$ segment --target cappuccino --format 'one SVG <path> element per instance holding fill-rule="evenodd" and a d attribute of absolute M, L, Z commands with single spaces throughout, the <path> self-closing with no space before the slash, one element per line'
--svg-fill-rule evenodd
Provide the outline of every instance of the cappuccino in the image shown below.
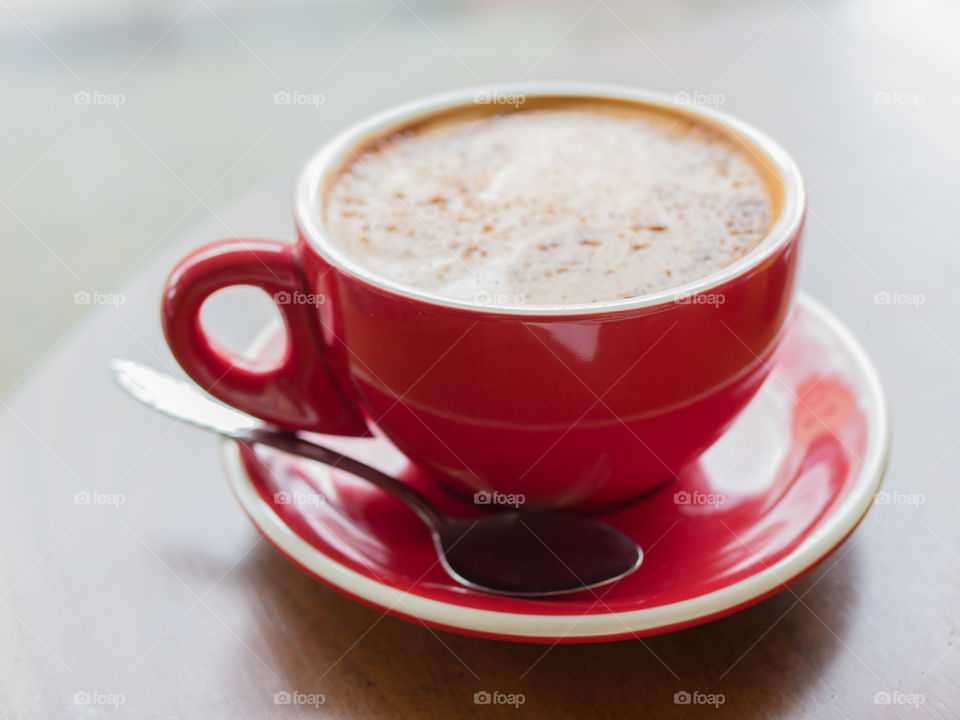
<path fill-rule="evenodd" d="M 639 296 L 680 286 L 714 273 L 749 253 L 765 237 L 779 210 L 778 186 L 756 150 L 726 128 L 678 111 L 635 103 L 588 99 L 542 98 L 514 109 L 462 108 L 395 131 L 355 150 L 321 197 L 325 228 L 332 243 L 353 260 L 384 279 L 453 299 L 503 305 L 592 303 Z"/>

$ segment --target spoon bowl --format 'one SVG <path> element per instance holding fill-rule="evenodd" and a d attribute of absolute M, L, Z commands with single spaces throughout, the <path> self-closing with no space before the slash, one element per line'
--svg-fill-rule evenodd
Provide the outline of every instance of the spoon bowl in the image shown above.
<path fill-rule="evenodd" d="M 642 562 L 642 553 L 639 547 L 625 535 L 605 524 L 569 513 L 532 511 L 515 511 L 488 515 L 480 518 L 449 520 L 432 534 L 441 560 L 447 571 L 465 585 L 493 593 L 517 596 L 543 596 L 568 593 L 589 589 L 610 583 L 636 570 Z"/>

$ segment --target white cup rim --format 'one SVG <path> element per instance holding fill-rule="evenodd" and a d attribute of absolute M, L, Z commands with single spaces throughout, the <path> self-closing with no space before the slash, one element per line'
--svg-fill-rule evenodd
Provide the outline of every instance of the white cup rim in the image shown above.
<path fill-rule="evenodd" d="M 312 249 L 332 266 L 383 291 L 428 303 L 463 310 L 508 315 L 588 315 L 643 309 L 679 301 L 690 296 L 708 292 L 762 264 L 796 235 L 803 221 L 806 201 L 803 180 L 796 163 L 779 143 L 747 123 L 712 108 L 688 104 L 666 94 L 626 86 L 578 82 L 533 82 L 501 84 L 466 88 L 435 95 L 394 107 L 353 125 L 340 133 L 311 158 L 301 173 L 295 190 L 294 209 L 297 225 Z M 778 218 L 762 241 L 748 253 L 730 265 L 694 281 L 672 288 L 631 298 L 590 303 L 501 305 L 450 297 L 397 282 L 363 266 L 330 241 L 324 228 L 321 198 L 327 174 L 340 168 L 350 152 L 368 140 L 436 113 L 473 103 L 483 94 L 494 96 L 520 95 L 526 98 L 560 96 L 633 101 L 697 115 L 725 127 L 763 152 L 779 175 L 783 186 L 783 202 Z"/>

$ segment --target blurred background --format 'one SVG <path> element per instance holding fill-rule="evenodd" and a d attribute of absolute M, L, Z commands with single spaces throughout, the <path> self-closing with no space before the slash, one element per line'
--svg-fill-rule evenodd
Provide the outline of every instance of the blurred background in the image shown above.
<path fill-rule="evenodd" d="M 937 257 L 952 251 L 952 232 L 928 220 L 949 210 L 957 184 L 957 101 L 949 88 L 960 66 L 955 36 L 959 11 L 942 0 L 833 2 L 815 0 L 643 3 L 600 0 L 519 3 L 498 1 L 277 2 L 202 0 L 0 0 L 0 301 L 3 305 L 4 351 L 0 355 L 0 390 L 10 390 L 74 324 L 98 305 L 122 301 L 109 295 L 187 228 L 259 183 L 285 173 L 292 178 L 298 166 L 341 127 L 377 110 L 426 93 L 488 81 L 540 78 L 594 79 L 646 86 L 714 104 L 746 118 L 778 138 L 795 154 L 810 184 L 812 210 L 807 253 L 827 261 L 806 263 L 807 288 L 838 288 L 845 273 L 874 274 L 870 254 L 894 252 L 896 242 L 910 243 L 914 257 L 898 265 L 908 280 L 876 276 L 877 289 L 906 288 L 924 273 L 947 272 Z M 902 201 L 898 189 L 878 180 L 878 187 L 850 187 L 853 167 L 893 165 L 902 184 L 927 183 L 931 190 L 891 218 L 885 212 Z M 303 93 L 309 102 L 283 104 L 276 93 Z M 218 224 L 222 237 L 245 231 Z M 906 128 L 914 137 L 908 147 L 900 141 Z"/>

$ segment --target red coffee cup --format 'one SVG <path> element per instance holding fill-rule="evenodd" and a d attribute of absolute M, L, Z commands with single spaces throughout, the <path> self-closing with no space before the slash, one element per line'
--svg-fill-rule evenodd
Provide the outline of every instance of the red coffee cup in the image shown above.
<path fill-rule="evenodd" d="M 310 161 L 299 180 L 295 197 L 297 244 L 255 239 L 225 240 L 199 249 L 177 265 L 165 285 L 162 305 L 163 327 L 171 350 L 186 372 L 202 387 L 226 403 L 285 428 L 357 436 L 380 433 L 442 484 L 466 494 L 485 491 L 522 495 L 528 504 L 549 507 L 602 508 L 629 501 L 670 478 L 722 435 L 766 378 L 791 312 L 805 203 L 802 179 L 794 162 L 780 146 L 745 123 L 713 110 L 692 107 L 646 91 L 589 84 L 550 83 L 465 90 L 421 100 L 378 115 L 343 132 Z M 322 190 L 354 150 L 369 141 L 432 115 L 498 97 L 535 97 L 604 97 L 691 115 L 729 129 L 774 176 L 782 190 L 777 217 L 765 239 L 747 255 L 720 271 L 680 287 L 636 298 L 589 304 L 505 306 L 450 299 L 394 282 L 361 266 L 326 238 L 322 217 Z M 254 285 L 272 295 L 286 324 L 286 350 L 277 363 L 265 368 L 230 354 L 210 339 L 200 324 L 200 306 L 213 292 L 232 285 Z"/>

